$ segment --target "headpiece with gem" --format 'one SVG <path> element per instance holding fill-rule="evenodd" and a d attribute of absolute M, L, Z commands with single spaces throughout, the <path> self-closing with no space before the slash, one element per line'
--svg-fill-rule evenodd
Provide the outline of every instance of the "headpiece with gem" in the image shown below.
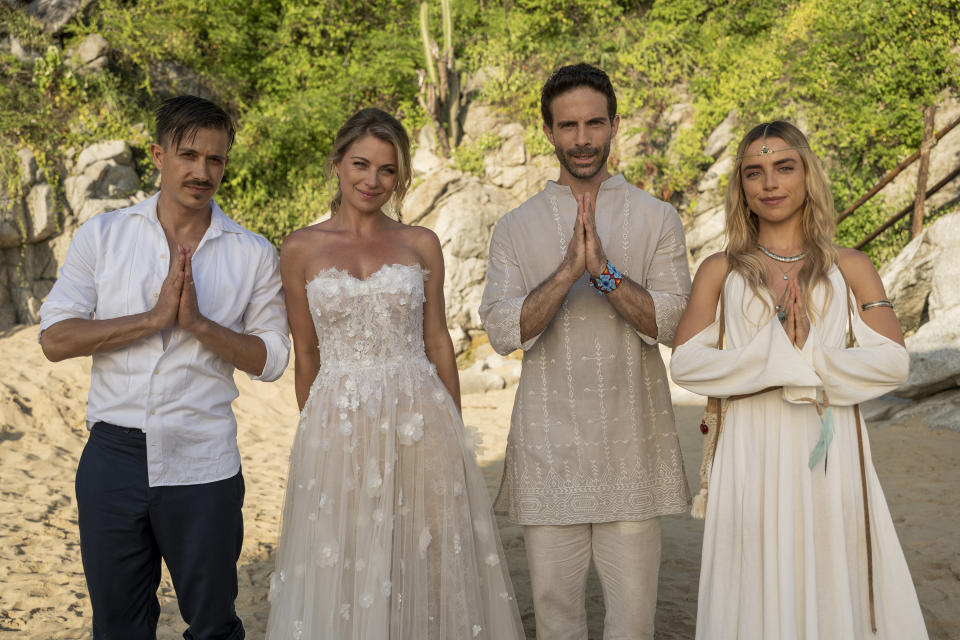
<path fill-rule="evenodd" d="M 745 154 L 738 156 L 737 160 L 739 161 L 746 157 L 752 157 L 763 156 L 778 152 L 792 149 L 796 150 L 803 149 L 809 149 L 809 146 L 790 146 L 777 149 L 772 149 L 767 146 L 767 134 L 770 124 L 768 123 L 764 128 L 761 138 L 764 141 L 758 154 Z"/>

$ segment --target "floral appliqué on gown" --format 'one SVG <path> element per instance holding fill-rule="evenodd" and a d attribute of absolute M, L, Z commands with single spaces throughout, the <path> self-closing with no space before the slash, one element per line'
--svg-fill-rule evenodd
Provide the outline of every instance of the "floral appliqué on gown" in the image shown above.
<path fill-rule="evenodd" d="M 456 406 L 425 354 L 423 338 L 424 280 L 429 274 L 418 265 L 387 264 L 363 281 L 335 268 L 323 271 L 307 283 L 307 295 L 318 337 L 322 366 L 310 390 L 293 443 L 275 571 L 270 579 L 268 640 L 491 639 L 524 638 L 487 491 L 474 457 L 474 438 L 466 432 Z"/>

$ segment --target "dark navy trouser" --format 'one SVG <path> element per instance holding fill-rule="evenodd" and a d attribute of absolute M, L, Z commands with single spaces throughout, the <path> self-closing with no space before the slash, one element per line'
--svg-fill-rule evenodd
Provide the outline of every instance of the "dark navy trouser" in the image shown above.
<path fill-rule="evenodd" d="M 160 609 L 156 593 L 161 578 L 161 557 L 166 563 L 176 591 L 180 612 L 188 627 L 183 635 L 186 640 L 243 640 L 245 633 L 234 604 L 238 591 L 236 564 L 241 550 L 243 532 L 242 511 L 244 488 L 242 473 L 221 481 L 193 485 L 148 487 L 145 434 L 139 430 L 120 427 L 101 422 L 93 426 L 78 466 L 76 484 L 82 561 L 93 610 L 93 640 L 155 640 Z"/>

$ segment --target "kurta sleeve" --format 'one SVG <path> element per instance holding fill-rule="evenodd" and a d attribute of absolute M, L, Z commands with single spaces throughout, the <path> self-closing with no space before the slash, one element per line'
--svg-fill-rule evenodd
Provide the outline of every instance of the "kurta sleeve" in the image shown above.
<path fill-rule="evenodd" d="M 677 326 L 690 296 L 691 282 L 682 225 L 676 210 L 671 206 L 665 205 L 667 209 L 655 253 L 647 271 L 647 276 L 642 285 L 649 293 L 653 301 L 656 315 L 657 335 L 656 339 L 636 331 L 642 340 L 651 345 L 660 342 L 668 346 L 672 346 Z"/>
<path fill-rule="evenodd" d="M 907 379 L 909 371 L 909 354 L 903 346 L 871 329 L 858 315 L 854 314 L 854 333 L 858 346 L 850 348 L 845 347 L 837 348 L 823 345 L 820 335 L 813 326 L 807 341 L 811 346 L 810 352 L 812 365 L 820 378 L 830 404 L 841 406 L 849 406 L 877 397 L 895 389 Z"/>
<path fill-rule="evenodd" d="M 772 386 L 783 386 L 785 394 L 793 388 L 814 388 L 820 386 L 820 378 L 804 353 L 795 348 L 774 316 L 754 337 L 749 343 L 741 347 L 716 349 L 719 325 L 716 321 L 674 351 L 670 364 L 671 376 L 675 383 L 692 392 L 705 396 L 722 397 L 754 393 Z M 795 395 L 806 395 L 801 391 Z"/>
<path fill-rule="evenodd" d="M 506 355 L 518 349 L 528 350 L 536 341 L 540 334 L 532 337 L 525 342 L 521 342 L 520 319 L 523 304 L 529 293 L 523 279 L 519 260 L 512 242 L 509 217 L 504 217 L 496 224 L 491 241 L 486 281 L 479 311 L 481 321 L 494 350 L 501 355 Z"/>

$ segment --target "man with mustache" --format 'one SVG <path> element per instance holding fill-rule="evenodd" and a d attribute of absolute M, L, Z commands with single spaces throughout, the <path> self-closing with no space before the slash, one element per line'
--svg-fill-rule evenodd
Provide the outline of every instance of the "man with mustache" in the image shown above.
<path fill-rule="evenodd" d="M 93 358 L 87 416 L 90 433 L 78 466 L 76 485 L 81 552 L 93 613 L 94 640 L 154 640 L 160 608 L 156 594 L 163 560 L 169 569 L 186 629 L 183 637 L 195 640 L 241 640 L 245 632 L 234 605 L 238 590 L 236 564 L 241 550 L 244 487 L 231 402 L 238 395 L 232 373 L 237 367 L 256 380 L 273 381 L 284 372 L 290 352 L 276 251 L 269 242 L 228 218 L 213 199 L 223 176 L 234 135 L 232 119 L 216 104 L 190 95 L 165 100 L 156 113 L 156 141 L 149 150 L 162 179 L 159 193 L 132 207 L 98 215 L 81 226 L 74 237 L 56 283 L 41 308 L 40 345 L 51 361 L 91 354 Z"/>
<path fill-rule="evenodd" d="M 584 597 L 587 570 L 592 559 L 601 580 L 606 608 L 604 639 L 653 639 L 660 551 L 660 515 L 684 512 L 689 498 L 673 416 L 667 380 L 657 343 L 670 344 L 691 288 L 681 221 L 673 207 L 628 184 L 622 175 L 611 176 L 607 164 L 611 141 L 620 124 L 613 87 L 604 71 L 585 63 L 560 68 L 543 87 L 541 99 L 544 132 L 555 148 L 561 177 L 497 222 L 491 242 L 487 280 L 479 313 L 494 349 L 503 355 L 522 348 L 523 368 L 513 410 L 503 478 L 495 509 L 523 526 L 539 640 L 586 640 L 587 632 Z"/>

